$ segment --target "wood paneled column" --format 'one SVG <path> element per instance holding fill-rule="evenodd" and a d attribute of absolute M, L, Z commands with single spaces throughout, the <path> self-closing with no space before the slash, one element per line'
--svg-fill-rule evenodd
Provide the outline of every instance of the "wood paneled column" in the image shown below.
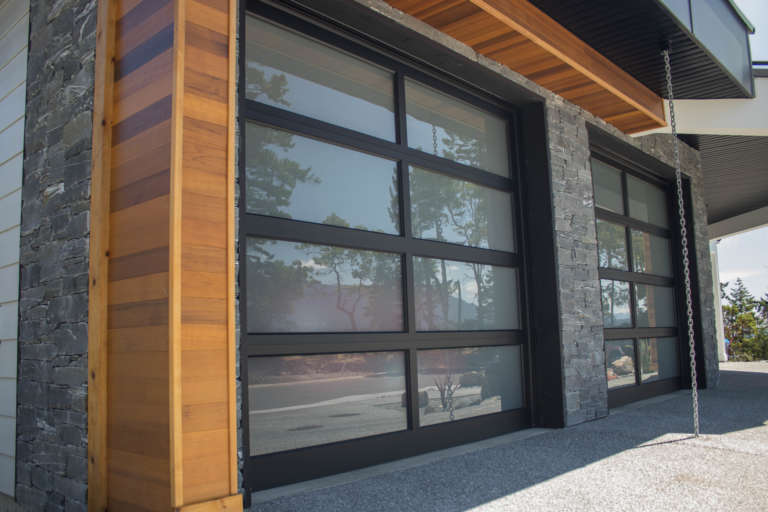
<path fill-rule="evenodd" d="M 242 510 L 242 499 L 238 492 L 234 320 L 234 144 L 236 0 L 100 0 L 94 110 L 89 348 L 89 510 Z"/>

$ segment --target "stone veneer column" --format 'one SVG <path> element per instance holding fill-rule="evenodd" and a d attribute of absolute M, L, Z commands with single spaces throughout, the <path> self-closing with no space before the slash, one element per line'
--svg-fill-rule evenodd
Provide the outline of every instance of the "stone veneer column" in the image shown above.
<path fill-rule="evenodd" d="M 546 110 L 557 265 L 556 271 L 559 290 L 557 298 L 560 312 L 561 348 L 565 425 L 571 425 L 607 415 L 607 386 L 605 374 L 603 328 L 598 270 L 596 231 L 588 133 L 585 120 L 571 109 L 562 108 L 555 99 L 547 102 Z"/>
<path fill-rule="evenodd" d="M 93 76 L 96 18 L 96 3 L 88 0 L 35 1 L 30 2 L 30 21 L 21 225 L 19 335 L 16 490 L 17 501 L 28 510 L 84 510 L 86 505 L 87 475 L 87 340 L 88 264 Z"/>

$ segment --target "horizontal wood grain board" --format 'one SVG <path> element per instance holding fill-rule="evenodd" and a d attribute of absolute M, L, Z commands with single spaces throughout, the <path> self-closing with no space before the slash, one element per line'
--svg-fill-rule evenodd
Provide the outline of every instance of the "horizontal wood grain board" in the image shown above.
<path fill-rule="evenodd" d="M 168 299 L 160 299 L 156 300 L 133 303 L 108 305 L 108 320 L 110 328 L 134 327 L 158 325 L 165 325 L 168 321 Z"/>
<path fill-rule="evenodd" d="M 168 95 L 138 112 L 114 125 L 112 135 L 113 147 L 129 139 L 166 120 L 170 119 L 172 106 L 172 96 Z"/>
<path fill-rule="evenodd" d="M 110 209 L 113 212 L 127 208 L 170 193 L 170 179 L 169 170 L 165 169 L 156 174 L 147 177 L 120 188 L 111 190 Z"/>
<path fill-rule="evenodd" d="M 115 64 L 115 71 L 114 80 L 116 82 L 128 75 L 168 49 L 172 48 L 173 42 L 173 23 L 162 29 L 156 34 L 121 57 Z"/>
<path fill-rule="evenodd" d="M 165 324 L 158 326 L 143 326 L 108 330 L 108 341 L 110 353 L 127 352 L 168 352 L 168 328 Z"/>
<path fill-rule="evenodd" d="M 169 0 L 143 0 L 116 21 L 116 29 L 118 34 L 122 34 L 143 24 L 152 16 L 163 8 L 173 3 Z"/>
<path fill-rule="evenodd" d="M 161 247 L 110 259 L 109 268 L 109 281 L 115 281 L 145 275 L 165 272 L 166 274 L 169 269 L 169 251 L 167 246 Z"/>

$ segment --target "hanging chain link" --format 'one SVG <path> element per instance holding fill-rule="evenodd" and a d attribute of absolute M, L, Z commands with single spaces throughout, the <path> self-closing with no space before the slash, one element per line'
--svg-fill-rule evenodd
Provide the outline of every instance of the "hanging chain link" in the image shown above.
<path fill-rule="evenodd" d="M 686 307 L 690 367 L 694 436 L 699 437 L 700 430 L 699 425 L 699 411 L 697 377 L 695 354 L 693 309 L 687 229 L 685 216 L 684 199 L 678 137 L 674 106 L 674 100 L 669 50 L 665 49 L 662 53 L 664 58 L 670 118 L 670 122 L 673 138 L 677 199 L 680 226 Z"/>

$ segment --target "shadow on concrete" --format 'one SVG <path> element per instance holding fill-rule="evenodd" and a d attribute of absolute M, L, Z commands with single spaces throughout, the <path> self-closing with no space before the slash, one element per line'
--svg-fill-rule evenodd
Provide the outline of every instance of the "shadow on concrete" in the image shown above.
<path fill-rule="evenodd" d="M 301 493 L 253 504 L 252 510 L 277 511 L 373 511 L 386 510 L 463 511 L 474 508 L 629 450 L 665 445 L 684 445 L 692 440 L 692 428 L 690 394 L 678 391 L 664 400 L 655 399 L 617 409 L 606 418 L 563 429 L 551 431 L 531 438 L 436 461 L 428 464 L 333 487 Z M 721 435 L 763 426 L 768 418 L 768 364 L 765 372 L 722 371 L 719 389 L 700 391 L 701 431 L 704 435 Z M 669 440 L 669 433 L 682 436 Z M 638 458 L 647 451 L 637 451 Z"/>

